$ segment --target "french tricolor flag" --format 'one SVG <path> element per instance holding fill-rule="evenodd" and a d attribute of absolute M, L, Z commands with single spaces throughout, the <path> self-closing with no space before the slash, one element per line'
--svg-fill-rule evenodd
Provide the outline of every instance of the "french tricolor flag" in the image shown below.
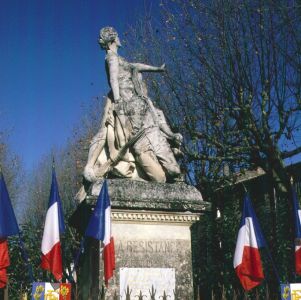
<path fill-rule="evenodd" d="M 0 165 L 0 289 L 4 288 L 7 284 L 8 279 L 7 276 L 7 269 L 10 264 L 9 252 L 7 238 L 9 236 L 16 235 L 20 234 L 19 226 L 18 225 L 8 192 L 4 178 L 2 172 Z"/>
<path fill-rule="evenodd" d="M 57 182 L 54 167 L 52 170 L 52 181 L 49 200 L 48 209 L 46 215 L 44 230 L 41 249 L 42 253 L 41 264 L 41 268 L 49 271 L 52 273 L 56 280 L 60 281 L 62 278 L 63 269 L 62 266 L 62 258 L 60 238 L 60 233 L 63 233 L 65 230 L 65 226 L 63 216 L 61 201 L 59 194 Z"/>
<path fill-rule="evenodd" d="M 89 223 L 84 236 L 88 236 L 94 238 L 103 242 L 103 246 L 104 274 L 105 284 L 108 285 L 109 279 L 113 277 L 113 272 L 115 269 L 115 260 L 114 241 L 112 236 L 111 223 L 111 207 L 110 200 L 108 192 L 107 181 L 105 180 L 102 187 L 99 195 L 97 201 L 94 211 L 89 221 Z"/>
<path fill-rule="evenodd" d="M 266 245 L 258 222 L 250 200 L 247 194 L 244 199 L 242 218 L 238 235 L 233 264 L 237 275 L 238 276 L 243 287 L 247 291 L 259 285 L 264 278 L 263 270 L 260 255 L 259 248 L 264 247 Z"/>
<path fill-rule="evenodd" d="M 293 205 L 294 209 L 295 223 L 295 270 L 296 274 L 301 275 L 301 212 L 298 201 L 297 195 L 295 190 L 292 186 Z"/>

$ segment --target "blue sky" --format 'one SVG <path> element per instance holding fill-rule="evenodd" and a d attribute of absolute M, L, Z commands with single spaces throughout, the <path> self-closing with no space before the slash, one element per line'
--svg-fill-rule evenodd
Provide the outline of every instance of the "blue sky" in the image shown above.
<path fill-rule="evenodd" d="M 64 146 L 82 112 L 81 106 L 95 96 L 102 95 L 108 91 L 106 76 L 104 68 L 104 52 L 100 50 L 97 40 L 100 27 L 110 25 L 116 28 L 122 37 L 122 33 L 127 30 L 127 26 L 135 22 L 138 15 L 150 10 L 155 14 L 161 0 L 33 0 L 0 0 L 0 34 L 1 38 L 0 53 L 0 131 L 8 131 L 10 148 L 22 158 L 25 168 L 29 170 L 46 154 L 54 147 L 58 148 Z M 286 161 L 288 164 L 300 159 L 300 155 Z"/>
<path fill-rule="evenodd" d="M 100 50 L 97 40 L 99 29 L 104 26 L 110 25 L 116 28 L 122 37 L 122 33 L 126 31 L 127 25 L 133 23 L 137 15 L 143 13 L 153 2 L 153 7 L 158 6 L 159 1 L 153 0 L 100 0 L 96 1 L 78 0 L 0 0 L 0 34 L 1 38 L 0 57 L 0 126 L 10 134 L 9 142 L 13 151 L 20 155 L 23 160 L 26 169 L 30 169 L 53 147 L 62 147 L 66 142 L 68 137 L 81 112 L 81 105 L 93 97 L 100 95 L 108 90 L 104 67 L 104 52 Z"/>

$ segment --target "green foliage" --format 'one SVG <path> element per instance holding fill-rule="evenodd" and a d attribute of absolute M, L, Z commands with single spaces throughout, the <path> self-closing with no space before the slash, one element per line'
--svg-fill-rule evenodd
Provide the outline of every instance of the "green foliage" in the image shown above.
<path fill-rule="evenodd" d="M 12 202 L 16 208 L 19 203 L 18 194 L 22 189 L 22 176 L 24 172 L 22 166 L 19 156 L 14 153 L 10 148 L 9 143 L 9 135 L 7 131 L 2 132 L 0 129 L 0 167 L 4 176 L 7 187 L 9 191 L 10 197 Z"/>
<path fill-rule="evenodd" d="M 298 282 L 299 278 L 294 273 L 294 245 L 293 241 L 294 221 L 289 204 L 292 200 L 289 194 L 276 193 L 267 175 L 263 175 L 244 182 L 244 186 L 240 183 L 217 190 L 212 196 L 213 205 L 211 213 L 206 215 L 201 219 L 200 224 L 196 224 L 192 231 L 194 239 L 193 240 L 195 276 L 195 284 L 199 287 L 201 296 L 209 299 L 213 293 L 217 299 L 231 299 L 237 297 L 243 297 L 244 292 L 235 273 L 233 266 L 233 258 L 241 216 L 243 199 L 246 187 L 248 191 L 268 245 L 268 249 L 261 249 L 261 257 L 263 261 L 265 279 L 263 284 L 248 293 L 248 299 L 276 299 L 279 291 L 279 283 L 269 256 L 268 251 L 270 252 L 277 270 L 281 282 Z M 296 187 L 301 200 L 300 186 L 301 163 L 288 168 L 288 172 L 294 177 Z M 220 217 L 215 213 L 220 210 Z M 271 298 L 266 298 L 267 292 Z"/>

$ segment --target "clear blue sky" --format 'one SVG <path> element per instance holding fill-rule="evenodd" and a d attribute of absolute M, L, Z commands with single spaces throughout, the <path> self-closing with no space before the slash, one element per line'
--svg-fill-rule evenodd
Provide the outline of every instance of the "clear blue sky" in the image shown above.
<path fill-rule="evenodd" d="M 1 38 L 0 55 L 0 126 L 11 133 L 9 142 L 13 151 L 20 155 L 23 160 L 26 169 L 30 169 L 46 153 L 54 146 L 59 147 L 64 145 L 80 113 L 80 105 L 95 96 L 99 95 L 108 90 L 104 67 L 104 52 L 100 50 L 97 40 L 99 29 L 104 26 L 110 25 L 116 28 L 121 35 L 126 30 L 127 25 L 135 21 L 135 17 L 140 14 L 153 3 L 154 10 L 158 6 L 159 0 L 89 0 L 0 0 L 0 34 Z"/>

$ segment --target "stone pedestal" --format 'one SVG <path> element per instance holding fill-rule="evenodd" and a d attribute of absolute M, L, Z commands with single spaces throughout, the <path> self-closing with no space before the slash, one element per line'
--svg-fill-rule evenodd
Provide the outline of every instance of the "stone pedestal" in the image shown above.
<path fill-rule="evenodd" d="M 130 283 L 131 299 L 138 299 L 139 294 L 137 288 L 143 288 L 142 295 L 146 296 L 142 299 L 152 299 L 150 295 L 153 285 L 157 285 L 155 300 L 164 295 L 162 289 L 166 289 L 166 293 L 173 293 L 166 299 L 193 299 L 193 284 L 191 254 L 191 237 L 190 226 L 199 219 L 209 205 L 202 200 L 201 194 L 195 188 L 184 183 L 167 184 L 133 181 L 122 179 L 108 180 L 108 185 L 112 208 L 112 227 L 115 244 L 116 269 L 114 277 L 106 291 L 106 299 L 127 299 L 124 284 Z M 91 249 L 85 254 L 94 258 L 86 258 L 82 269 L 88 269 L 81 275 L 85 277 L 83 289 L 86 289 L 85 296 L 81 298 L 87 300 L 87 294 L 92 299 L 96 299 L 96 294 L 97 287 L 101 286 L 102 270 L 103 263 L 95 251 L 95 242 L 91 241 Z M 92 187 L 90 194 L 73 215 L 72 222 L 83 232 L 100 190 L 102 181 Z M 123 274 L 135 274 L 140 274 L 137 280 Z M 171 287 L 172 283 L 163 283 L 166 282 L 175 282 L 175 286 Z M 170 274 L 168 279 L 164 274 Z M 158 287 L 160 282 L 162 286 Z M 158 278 L 163 275 L 162 279 Z"/>

